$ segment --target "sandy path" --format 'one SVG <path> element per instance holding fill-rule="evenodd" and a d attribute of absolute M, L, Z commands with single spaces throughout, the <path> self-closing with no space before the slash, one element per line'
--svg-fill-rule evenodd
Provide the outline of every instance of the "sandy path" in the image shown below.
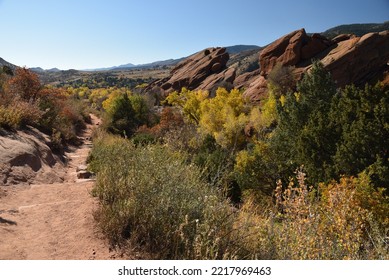
<path fill-rule="evenodd" d="M 83 145 L 70 151 L 67 155 L 70 161 L 67 167 L 64 183 L 60 183 L 43 185 L 17 186 L 7 190 L 6 196 L 0 194 L 0 259 L 97 259 L 115 259 L 122 258 L 119 254 L 110 249 L 106 241 L 98 234 L 92 214 L 97 205 L 97 201 L 89 194 L 93 186 L 93 181 L 85 179 L 77 179 L 76 167 L 84 164 L 91 146 L 89 139 L 92 129 L 99 120 L 93 116 L 92 122 L 81 137 L 85 139 Z"/>

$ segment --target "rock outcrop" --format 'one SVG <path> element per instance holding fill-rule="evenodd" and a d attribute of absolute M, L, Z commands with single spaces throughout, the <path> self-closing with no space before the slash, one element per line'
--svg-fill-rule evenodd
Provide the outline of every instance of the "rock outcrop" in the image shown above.
<path fill-rule="evenodd" d="M 276 64 L 280 64 L 286 66 L 290 66 L 298 64 L 300 61 L 312 58 L 317 54 L 326 49 L 333 44 L 333 42 L 318 34 L 313 34 L 312 36 L 308 36 L 303 28 L 284 36 L 268 46 L 261 52 L 259 60 L 261 67 L 261 75 L 265 76 L 270 73 Z"/>
<path fill-rule="evenodd" d="M 168 93 L 175 90 L 179 91 L 184 87 L 191 89 L 195 89 L 199 87 L 203 89 L 208 89 L 209 86 L 213 84 L 210 77 L 214 76 L 218 81 L 225 79 L 231 78 L 232 74 L 225 71 L 227 62 L 229 59 L 229 54 L 227 53 L 225 48 L 208 48 L 191 56 L 187 59 L 180 63 L 171 71 L 171 75 L 168 80 L 162 82 L 161 88 Z M 204 82 L 208 77 L 208 81 Z"/>
<path fill-rule="evenodd" d="M 367 82 L 388 66 L 389 58 L 389 30 L 377 33 L 370 33 L 360 37 L 351 37 L 350 39 L 341 41 L 336 44 L 336 47 L 332 48 L 321 61 L 326 69 L 331 72 L 333 78 L 336 82 L 338 86 L 342 87 L 350 83 L 361 84 Z"/>
<path fill-rule="evenodd" d="M 50 142 L 49 137 L 34 128 L 31 127 L 22 131 L 12 132 L 4 131 L 0 131 L 0 185 L 10 185 L 22 183 L 26 184 L 43 182 L 48 183 L 62 182 L 64 174 L 63 163 L 58 156 L 54 155 L 48 145 Z"/>
<path fill-rule="evenodd" d="M 267 76 L 277 64 L 284 66 L 294 66 L 294 76 L 298 81 L 310 69 L 312 60 L 321 60 L 324 66 L 331 74 L 338 87 L 342 87 L 352 83 L 360 85 L 383 73 L 388 69 L 389 55 L 389 31 L 385 31 L 377 33 L 370 33 L 361 37 L 357 37 L 353 35 L 340 35 L 330 40 L 318 34 L 308 36 L 303 28 L 284 36 L 274 42 L 265 48 L 260 54 L 259 58 L 261 69 L 260 74 L 254 78 L 250 78 L 250 84 L 239 85 L 247 88 L 244 94 L 253 101 L 259 101 L 267 90 Z M 236 80 L 241 80 L 244 78 L 239 76 Z M 233 84 L 237 85 L 237 81 Z"/>
<path fill-rule="evenodd" d="M 276 65 L 293 66 L 293 77 L 296 82 L 310 69 L 313 60 L 320 60 L 326 69 L 331 72 L 333 78 L 339 87 L 353 83 L 359 85 L 369 82 L 378 77 L 385 82 L 389 80 L 389 64 L 389 31 L 370 33 L 360 37 L 349 34 L 342 34 L 330 40 L 319 34 L 308 35 L 303 28 L 292 32 L 278 39 L 260 51 L 258 59 L 260 68 L 236 76 L 238 61 L 227 67 L 229 56 L 225 48 L 209 48 L 195 54 L 180 63 L 171 71 L 171 75 L 150 85 L 145 90 L 163 98 L 173 91 L 179 91 L 184 87 L 193 90 L 206 90 L 211 91 L 219 86 L 231 85 L 236 88 L 245 90 L 244 95 L 257 103 L 267 94 L 267 77 Z"/>

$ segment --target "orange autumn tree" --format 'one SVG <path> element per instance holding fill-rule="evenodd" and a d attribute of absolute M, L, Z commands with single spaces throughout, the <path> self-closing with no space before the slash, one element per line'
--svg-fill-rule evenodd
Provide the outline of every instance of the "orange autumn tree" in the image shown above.
<path fill-rule="evenodd" d="M 42 87 L 39 78 L 36 74 L 29 70 L 25 68 L 17 68 L 13 77 L 8 81 L 7 86 L 7 91 L 9 95 L 15 97 L 19 97 L 27 101 L 36 100 Z"/>

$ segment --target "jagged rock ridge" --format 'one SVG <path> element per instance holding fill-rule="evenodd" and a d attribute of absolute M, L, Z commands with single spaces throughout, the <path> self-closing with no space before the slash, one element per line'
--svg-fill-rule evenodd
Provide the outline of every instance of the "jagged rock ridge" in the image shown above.
<path fill-rule="evenodd" d="M 245 89 L 245 96 L 254 101 L 259 101 L 267 91 L 267 76 L 277 64 L 284 66 L 292 66 L 295 80 L 301 79 L 304 73 L 309 71 L 313 60 L 320 60 L 326 69 L 331 72 L 333 78 L 339 87 L 352 83 L 361 85 L 378 77 L 389 70 L 389 31 L 369 33 L 361 37 L 345 34 L 339 35 L 331 40 L 319 34 L 308 35 L 303 28 L 292 32 L 280 38 L 258 52 L 258 59 L 260 68 L 237 76 L 235 64 L 227 68 L 227 63 L 230 57 L 225 48 L 209 48 L 195 54 L 180 63 L 171 71 L 171 75 L 150 85 L 146 90 L 158 88 L 165 96 L 173 91 L 180 91 L 182 87 L 194 90 L 211 90 L 220 85 L 230 84 L 235 87 Z"/>

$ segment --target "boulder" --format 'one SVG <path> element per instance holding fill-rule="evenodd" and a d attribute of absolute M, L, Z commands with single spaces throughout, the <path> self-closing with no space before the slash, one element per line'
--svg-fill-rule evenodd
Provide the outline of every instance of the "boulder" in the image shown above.
<path fill-rule="evenodd" d="M 266 95 L 267 91 L 267 82 L 264 76 L 260 75 L 252 82 L 251 83 L 246 90 L 243 95 L 247 98 L 251 100 L 252 102 L 257 103 Z"/>
<path fill-rule="evenodd" d="M 87 170 L 87 166 L 85 165 L 79 165 L 78 167 L 77 165 L 76 172 L 85 171 Z"/>
<path fill-rule="evenodd" d="M 259 60 L 261 68 L 261 75 L 265 76 L 271 72 L 275 65 L 279 63 L 283 65 L 293 65 L 297 64 L 300 60 L 301 56 L 301 50 L 304 41 L 307 41 L 307 37 L 306 33 L 304 29 L 300 29 L 284 36 L 280 38 L 261 51 Z"/>
<path fill-rule="evenodd" d="M 77 172 L 77 178 L 80 179 L 88 179 L 92 177 L 93 175 L 94 174 L 89 171 L 84 170 L 82 171 Z"/>
<path fill-rule="evenodd" d="M 63 169 L 64 165 L 60 158 L 52 153 L 50 147 L 50 140 L 48 136 L 34 128 L 30 127 L 21 131 L 13 132 L 0 130 L 0 184 L 5 185 L 11 185 L 21 183 L 36 183 L 41 180 L 47 181 L 47 177 L 53 182 L 62 182 L 64 173 Z"/>
<path fill-rule="evenodd" d="M 323 51 L 333 44 L 334 43 L 323 36 L 319 34 L 313 34 L 312 36 L 308 37 L 307 36 L 307 40 L 303 45 L 301 49 L 301 60 L 307 60 L 313 57 L 319 53 Z"/>
<path fill-rule="evenodd" d="M 214 63 L 211 67 L 211 72 L 214 73 L 218 73 L 222 68 L 222 67 L 221 63 L 218 62 Z"/>
<path fill-rule="evenodd" d="M 334 43 L 338 43 L 342 41 L 348 40 L 352 38 L 355 38 L 355 35 L 349 34 L 341 34 L 337 36 L 332 39 L 332 40 Z"/>

